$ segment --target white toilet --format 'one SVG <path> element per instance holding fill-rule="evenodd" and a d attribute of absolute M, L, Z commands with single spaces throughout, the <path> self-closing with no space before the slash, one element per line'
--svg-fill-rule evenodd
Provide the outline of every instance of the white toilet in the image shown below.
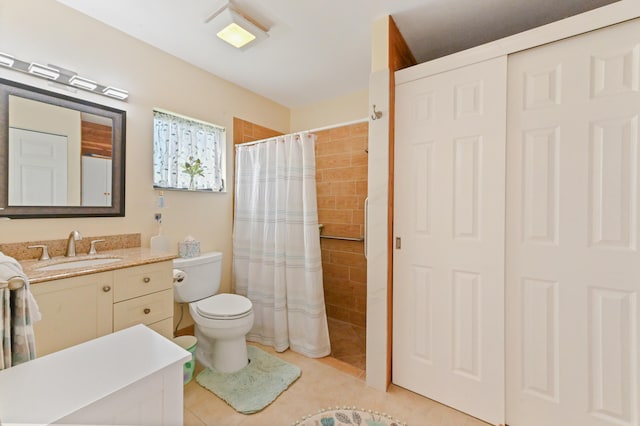
<path fill-rule="evenodd" d="M 248 364 L 246 341 L 246 335 L 252 327 L 254 320 L 251 300 L 243 296 L 232 294 L 216 294 L 220 287 L 222 252 L 210 252 L 191 258 L 178 258 L 173 260 L 174 270 L 174 277 L 182 275 L 180 271 L 184 272 L 184 279 L 180 281 L 174 279 L 174 299 L 181 303 L 189 303 L 190 313 L 195 323 L 195 335 L 198 340 L 196 351 L 196 359 L 207 368 L 227 373 L 239 370 Z"/>

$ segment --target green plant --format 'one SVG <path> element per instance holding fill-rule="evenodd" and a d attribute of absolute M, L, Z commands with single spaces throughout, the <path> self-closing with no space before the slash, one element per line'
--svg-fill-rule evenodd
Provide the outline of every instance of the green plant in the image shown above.
<path fill-rule="evenodd" d="M 197 175 L 203 177 L 204 173 L 205 166 L 203 166 L 200 159 L 198 158 L 194 160 L 194 158 L 190 156 L 189 161 L 184 163 L 182 167 L 183 171 L 190 175 L 192 178 Z"/>

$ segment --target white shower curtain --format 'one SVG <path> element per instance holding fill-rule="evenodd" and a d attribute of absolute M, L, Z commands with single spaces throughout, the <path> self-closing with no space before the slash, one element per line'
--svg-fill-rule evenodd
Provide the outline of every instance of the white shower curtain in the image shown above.
<path fill-rule="evenodd" d="M 324 300 L 317 210 L 314 148 L 316 136 L 311 134 L 297 134 L 278 137 L 254 145 L 238 146 L 236 150 L 236 178 L 233 247 L 233 270 L 236 293 L 247 296 L 252 302 L 255 315 L 254 326 L 247 336 L 248 340 L 271 346 L 280 352 L 289 348 L 308 357 L 322 357 L 330 354 L 329 335 Z"/>

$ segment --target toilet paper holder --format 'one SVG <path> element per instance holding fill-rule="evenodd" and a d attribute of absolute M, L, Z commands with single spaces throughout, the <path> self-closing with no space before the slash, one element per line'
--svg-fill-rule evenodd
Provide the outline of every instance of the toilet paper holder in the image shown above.
<path fill-rule="evenodd" d="M 184 281 L 186 277 L 186 273 L 184 271 L 177 269 L 173 269 L 173 282 L 174 284 L 178 283 L 178 284 L 183 282 Z"/>

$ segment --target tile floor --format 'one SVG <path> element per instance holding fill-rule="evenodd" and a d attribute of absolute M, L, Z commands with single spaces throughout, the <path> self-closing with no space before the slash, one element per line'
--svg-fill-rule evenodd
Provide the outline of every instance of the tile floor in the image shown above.
<path fill-rule="evenodd" d="M 363 379 L 366 366 L 366 328 L 357 326 L 338 320 L 332 318 L 328 318 L 328 324 L 331 346 L 331 356 L 337 359 L 345 362 L 361 370 Z"/>
<path fill-rule="evenodd" d="M 282 426 L 291 425 L 304 416 L 317 412 L 321 408 L 349 405 L 387 413 L 412 426 L 487 426 L 485 423 L 445 406 L 396 386 L 392 385 L 386 393 L 367 386 L 362 378 L 356 377 L 360 370 L 334 358 L 311 359 L 290 351 L 277 354 L 271 348 L 255 344 L 260 348 L 298 366 L 302 371 L 301 377 L 294 383 L 270 405 L 260 412 L 252 415 L 244 415 L 239 413 L 206 389 L 197 384 L 195 379 L 185 386 L 184 399 L 184 425 L 189 426 L 244 426 L 257 425 Z M 203 368 L 196 364 L 196 374 Z"/>

